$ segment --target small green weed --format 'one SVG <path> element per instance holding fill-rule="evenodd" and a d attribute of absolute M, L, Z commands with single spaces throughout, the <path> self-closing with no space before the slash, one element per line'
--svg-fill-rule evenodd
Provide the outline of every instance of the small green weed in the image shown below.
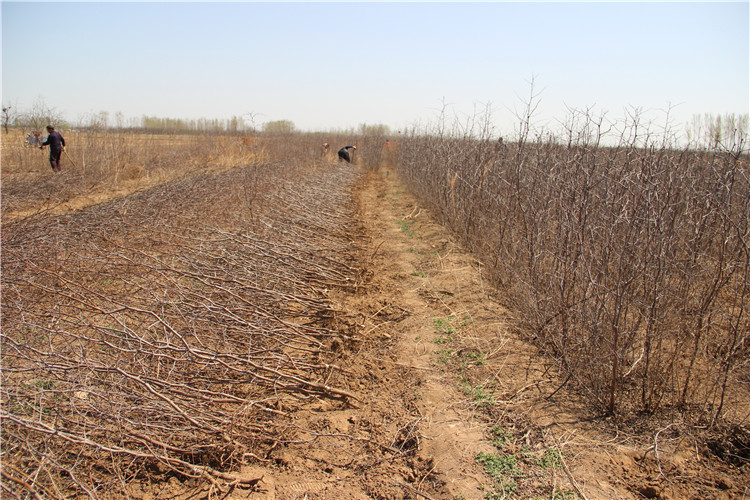
<path fill-rule="evenodd" d="M 474 323 L 474 321 L 471 317 L 469 314 L 465 315 L 463 320 L 460 324 L 460 326 L 468 326 Z"/>
<path fill-rule="evenodd" d="M 408 237 L 412 238 L 416 237 L 416 235 L 413 230 L 409 227 L 409 224 L 405 221 L 397 221 L 397 223 L 400 227 L 403 233 L 404 232 Z"/>
<path fill-rule="evenodd" d="M 444 365 L 448 363 L 453 353 L 454 352 L 450 349 L 444 349 L 437 351 L 438 357 L 438 363 L 442 364 Z"/>
<path fill-rule="evenodd" d="M 456 330 L 452 323 L 455 321 L 456 317 L 450 317 L 446 318 L 434 318 L 433 321 L 434 328 L 439 332 L 447 334 L 452 334 L 456 332 Z"/>
<path fill-rule="evenodd" d="M 510 480 L 501 484 L 495 484 L 492 491 L 488 492 L 485 496 L 486 500 L 507 500 L 515 497 L 514 493 L 515 494 L 517 487 L 516 481 Z"/>
<path fill-rule="evenodd" d="M 433 318 L 433 325 L 436 331 L 442 334 L 432 341 L 437 344 L 441 344 L 455 341 L 454 340 L 453 335 L 457 331 L 452 324 L 456 318 L 453 317 L 446 318 Z"/>
<path fill-rule="evenodd" d="M 560 451 L 556 449 L 550 448 L 544 454 L 541 458 L 535 461 L 536 465 L 537 465 L 545 469 L 557 469 L 562 468 L 562 455 Z"/>
<path fill-rule="evenodd" d="M 493 490 L 486 494 L 486 498 L 492 500 L 497 500 L 511 498 L 517 489 L 517 484 L 513 478 L 524 477 L 518 466 L 518 459 L 512 455 L 494 454 L 481 452 L 476 455 L 476 461 L 482 465 L 484 469 L 496 482 L 493 486 Z"/>
<path fill-rule="evenodd" d="M 486 389 L 481 385 L 472 386 L 469 382 L 466 381 L 459 384 L 464 393 L 471 397 L 473 402 L 479 406 L 494 405 L 494 397 L 491 392 Z"/>
<path fill-rule="evenodd" d="M 424 278 L 428 277 L 427 276 L 426 273 L 419 271 L 414 270 L 411 274 L 413 276 Z"/>
<path fill-rule="evenodd" d="M 432 342 L 436 344 L 441 344 L 453 342 L 454 340 L 452 336 L 440 336 L 435 338 Z"/>
<path fill-rule="evenodd" d="M 483 465 L 485 471 L 496 480 L 504 480 L 508 476 L 517 476 L 519 473 L 518 466 L 518 461 L 516 457 L 512 455 L 508 455 L 479 452 L 476 457 L 476 461 Z"/>
<path fill-rule="evenodd" d="M 574 500 L 579 498 L 577 493 L 571 490 L 567 489 L 559 489 L 561 490 L 556 490 L 548 497 L 535 497 L 534 500 Z"/>
<path fill-rule="evenodd" d="M 499 424 L 492 427 L 491 430 L 493 441 L 492 439 L 493 444 L 499 448 L 502 448 L 510 439 L 513 436 Z"/>
<path fill-rule="evenodd" d="M 473 363 L 477 366 L 483 366 L 485 363 L 485 353 L 479 353 L 471 351 L 464 352 L 464 357 L 466 358 L 467 364 Z"/>

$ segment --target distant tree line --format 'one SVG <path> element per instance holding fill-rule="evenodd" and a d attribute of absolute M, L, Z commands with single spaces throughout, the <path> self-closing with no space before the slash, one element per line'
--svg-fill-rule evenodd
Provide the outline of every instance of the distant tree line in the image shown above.
<path fill-rule="evenodd" d="M 293 134 L 296 130 L 296 126 L 292 121 L 288 120 L 277 120 L 268 122 L 263 125 L 263 132 L 268 135 L 286 135 Z"/>
<path fill-rule="evenodd" d="M 731 150 L 739 146 L 742 142 L 746 143 L 748 139 L 750 115 L 746 114 L 737 115 L 733 114 L 715 115 L 710 114 L 698 115 L 693 115 L 692 119 L 686 126 L 687 139 L 691 145 L 712 149 L 727 149 Z"/>
<path fill-rule="evenodd" d="M 8 134 L 9 127 L 16 127 L 25 130 L 42 130 L 47 124 L 52 124 L 59 129 L 68 129 L 75 128 L 88 131 L 118 130 L 123 131 L 142 131 L 154 133 L 261 133 L 274 136 L 300 133 L 293 121 L 285 119 L 268 121 L 257 127 L 255 122 L 257 114 L 251 112 L 244 115 L 236 115 L 227 119 L 213 118 L 202 118 L 194 119 L 161 117 L 144 115 L 139 118 L 126 119 L 122 112 L 117 112 L 112 115 L 107 111 L 86 114 L 73 123 L 64 119 L 60 113 L 45 103 L 43 99 L 39 99 L 28 111 L 21 111 L 16 104 L 2 105 L 2 126 Z M 350 135 L 387 137 L 392 134 L 388 125 L 360 123 L 357 127 L 329 132 Z"/>
<path fill-rule="evenodd" d="M 152 116 L 143 116 L 141 119 L 140 128 L 147 131 L 156 132 L 187 132 L 210 133 L 235 133 L 253 131 L 253 127 L 247 125 L 241 116 L 233 116 L 228 119 L 211 119 L 207 118 L 191 119 L 167 118 Z"/>
<path fill-rule="evenodd" d="M 255 133 L 260 131 L 268 135 L 287 135 L 299 132 L 293 121 L 287 120 L 277 120 L 266 122 L 258 129 L 255 124 L 255 113 L 249 113 L 242 116 L 236 115 L 227 119 L 209 118 L 188 119 L 182 118 L 168 118 L 144 115 L 140 119 L 136 118 L 125 119 L 123 113 L 117 111 L 112 118 L 107 110 L 86 115 L 74 123 L 66 121 L 60 113 L 45 103 L 43 99 L 38 99 L 28 111 L 21 111 L 17 105 L 4 104 L 2 108 L 2 126 L 7 134 L 10 127 L 16 127 L 25 130 L 40 130 L 50 123 L 61 129 L 77 128 L 94 131 L 107 129 L 126 130 L 139 130 L 157 133 Z M 750 115 L 729 113 L 722 115 L 707 114 L 695 114 L 685 125 L 685 138 L 692 149 L 732 149 L 744 142 L 747 143 L 750 130 Z M 384 137 L 391 135 L 391 130 L 387 125 L 361 123 L 356 128 L 334 131 L 337 133 Z"/>

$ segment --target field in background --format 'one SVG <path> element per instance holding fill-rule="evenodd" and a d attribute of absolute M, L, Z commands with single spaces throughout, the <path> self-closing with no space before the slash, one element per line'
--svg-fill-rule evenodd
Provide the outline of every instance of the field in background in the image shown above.
<path fill-rule="evenodd" d="M 62 156 L 62 172 L 56 175 L 52 172 L 48 162 L 48 151 L 24 146 L 24 133 L 18 129 L 11 129 L 9 134 L 2 134 L 3 220 L 32 215 L 41 210 L 71 211 L 107 199 L 115 193 L 120 195 L 168 181 L 211 171 L 218 171 L 242 165 L 284 161 L 289 158 L 314 162 L 324 160 L 320 147 L 325 140 L 335 145 L 344 140 L 336 137 L 311 134 L 291 137 L 271 137 L 240 135 L 161 134 L 139 133 L 61 131 L 67 143 L 66 151 L 70 157 Z M 359 149 L 361 155 L 380 154 L 365 141 Z"/>

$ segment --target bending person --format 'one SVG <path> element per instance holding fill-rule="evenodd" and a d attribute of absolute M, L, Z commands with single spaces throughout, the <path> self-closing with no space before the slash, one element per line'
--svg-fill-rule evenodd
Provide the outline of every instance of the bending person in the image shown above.
<path fill-rule="evenodd" d="M 344 160 L 348 162 L 349 163 L 351 163 L 352 158 L 351 153 L 352 150 L 356 150 L 356 146 L 352 146 L 351 145 L 341 148 L 338 152 L 339 161 L 340 160 Z"/>

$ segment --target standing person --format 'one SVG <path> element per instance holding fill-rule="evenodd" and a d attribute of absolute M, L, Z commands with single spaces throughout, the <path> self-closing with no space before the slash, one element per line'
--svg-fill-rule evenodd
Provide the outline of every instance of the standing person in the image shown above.
<path fill-rule="evenodd" d="M 344 160 L 348 162 L 349 163 L 351 163 L 351 150 L 356 150 L 356 146 L 352 146 L 351 145 L 341 148 L 338 152 L 338 156 L 340 160 Z"/>
<path fill-rule="evenodd" d="M 50 153 L 49 160 L 53 171 L 57 172 L 61 171 L 60 162 L 60 158 L 65 146 L 65 139 L 56 131 L 52 125 L 48 125 L 46 128 L 49 134 L 47 138 L 40 147 L 41 148 L 49 144 L 50 148 Z"/>

